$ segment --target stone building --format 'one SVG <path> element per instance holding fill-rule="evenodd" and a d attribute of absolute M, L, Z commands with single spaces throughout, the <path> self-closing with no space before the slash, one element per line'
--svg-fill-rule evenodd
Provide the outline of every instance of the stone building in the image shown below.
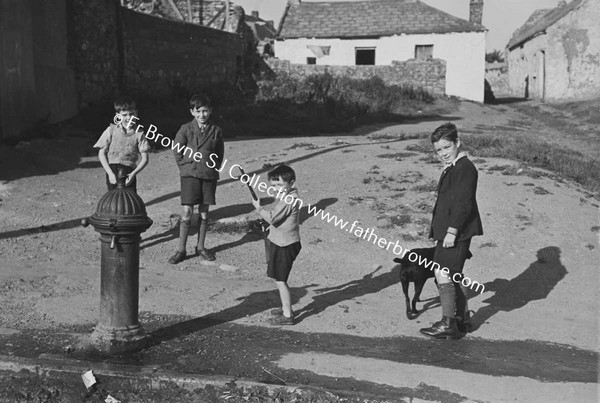
<path fill-rule="evenodd" d="M 535 11 L 521 28 L 515 31 L 507 46 L 508 79 L 511 95 L 521 97 L 552 101 L 583 99 L 600 96 L 600 0 L 573 0 L 569 3 L 561 2 L 555 9 L 544 9 Z"/>
<path fill-rule="evenodd" d="M 442 59 L 446 64 L 445 93 L 482 103 L 484 96 L 485 54 L 485 42 L 486 28 L 481 24 L 483 0 L 470 0 L 470 21 L 453 16 L 417 0 L 366 0 L 360 1 L 304 3 L 299 0 L 290 0 L 281 22 L 274 46 L 275 57 L 296 64 L 307 64 L 341 66 L 373 65 L 378 66 L 390 66 L 394 62 L 413 60 Z"/>

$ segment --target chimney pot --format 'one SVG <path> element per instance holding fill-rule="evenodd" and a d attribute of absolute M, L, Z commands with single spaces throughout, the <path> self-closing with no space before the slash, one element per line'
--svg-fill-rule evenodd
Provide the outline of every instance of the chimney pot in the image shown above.
<path fill-rule="evenodd" d="M 251 13 L 251 16 L 258 19 L 259 17 L 259 12 L 257 10 L 253 10 Z"/>

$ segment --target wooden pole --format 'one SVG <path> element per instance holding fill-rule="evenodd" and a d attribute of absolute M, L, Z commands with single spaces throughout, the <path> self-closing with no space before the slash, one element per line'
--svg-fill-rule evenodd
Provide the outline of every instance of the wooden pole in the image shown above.
<path fill-rule="evenodd" d="M 192 20 L 193 22 L 192 15 L 191 0 L 187 0 L 188 16 L 188 20 L 191 24 Z"/>

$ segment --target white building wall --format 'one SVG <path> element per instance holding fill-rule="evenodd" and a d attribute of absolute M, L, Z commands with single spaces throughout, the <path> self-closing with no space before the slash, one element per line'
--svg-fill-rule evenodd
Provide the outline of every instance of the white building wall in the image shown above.
<path fill-rule="evenodd" d="M 538 35 L 511 50 L 508 55 L 508 67 L 509 83 L 512 95 L 552 101 L 559 101 L 592 98 L 600 95 L 600 23 L 600 0 L 588 0 L 579 8 L 570 13 Z"/>
<path fill-rule="evenodd" d="M 377 39 L 330 39 L 308 38 L 277 40 L 274 46 L 275 57 L 296 64 L 307 64 L 307 57 L 316 57 L 306 45 L 331 46 L 329 54 L 317 59 L 316 63 L 322 65 L 355 65 L 355 48 L 375 48 L 375 65 L 390 65 L 393 60 L 404 61 L 415 58 L 415 45 L 433 45 L 433 57 L 445 60 L 447 64 L 446 89 L 446 94 L 455 96 L 483 103 L 485 71 L 485 32 L 475 32 L 473 33 L 460 33 L 394 36 Z"/>

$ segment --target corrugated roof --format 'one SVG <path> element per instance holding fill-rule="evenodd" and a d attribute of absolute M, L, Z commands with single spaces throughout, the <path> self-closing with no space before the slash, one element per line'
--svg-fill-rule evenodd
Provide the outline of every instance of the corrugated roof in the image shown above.
<path fill-rule="evenodd" d="M 510 49 L 520 45 L 539 34 L 543 32 L 549 27 L 557 22 L 584 2 L 586 0 L 573 0 L 571 2 L 553 9 L 544 9 L 536 10 L 529 18 L 524 25 L 514 32 L 507 46 Z"/>
<path fill-rule="evenodd" d="M 364 1 L 329 2 L 308 2 L 297 5 L 290 4 L 286 10 L 279 27 L 278 38 L 283 39 L 290 38 L 313 37 L 324 38 L 373 37 L 390 36 L 396 34 L 419 34 L 486 31 L 486 27 L 456 17 L 430 6 L 418 0 L 366 0 Z"/>

